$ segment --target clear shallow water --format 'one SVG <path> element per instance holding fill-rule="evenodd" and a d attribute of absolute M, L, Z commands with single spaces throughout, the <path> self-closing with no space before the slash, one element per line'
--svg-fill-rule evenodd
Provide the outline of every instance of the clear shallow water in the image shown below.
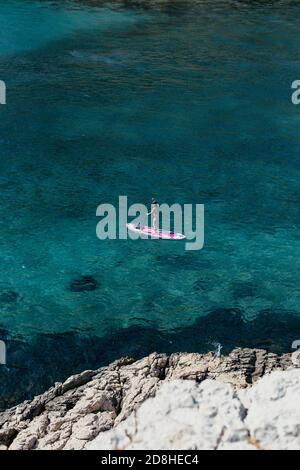
<path fill-rule="evenodd" d="M 115 4 L 97 8 L 84 2 L 0 0 L 0 79 L 5 80 L 8 88 L 7 107 L 1 107 L 0 214 L 1 225 L 0 238 L 0 338 L 8 341 L 8 369 L 1 368 L 2 406 L 30 396 L 51 383 L 85 367 L 97 367 L 125 354 L 139 356 L 152 351 L 209 351 L 219 341 L 226 352 L 235 346 L 261 346 L 276 351 L 288 351 L 293 340 L 300 338 L 299 239 L 299 192 L 300 108 L 290 104 L 291 82 L 299 77 L 299 6 L 292 3 L 262 5 L 243 2 L 213 2 L 178 4 L 160 9 L 123 8 Z M 205 248 L 198 252 L 185 252 L 183 244 L 142 241 L 99 241 L 96 237 L 96 207 L 103 202 L 117 203 L 119 194 L 128 194 L 129 203 L 148 202 L 154 195 L 160 202 L 205 203 Z M 69 283 L 85 275 L 94 276 L 99 288 L 90 292 L 71 292 Z"/>

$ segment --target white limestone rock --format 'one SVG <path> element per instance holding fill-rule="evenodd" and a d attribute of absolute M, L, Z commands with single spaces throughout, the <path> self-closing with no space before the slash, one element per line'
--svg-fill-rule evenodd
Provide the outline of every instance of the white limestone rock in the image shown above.
<path fill-rule="evenodd" d="M 196 449 L 244 450 L 271 449 L 300 449 L 300 409 L 299 405 L 300 389 L 300 369 L 294 369 L 286 371 L 278 371 L 264 377 L 251 388 L 237 392 L 231 385 L 216 381 L 206 380 L 199 384 L 193 381 L 177 380 L 164 384 L 158 391 L 155 397 L 147 400 L 127 419 L 108 432 L 100 434 L 90 443 L 86 445 L 86 449 L 132 450 L 139 449 L 151 450 Z"/>
<path fill-rule="evenodd" d="M 57 383 L 43 394 L 10 409 L 0 413 L 0 450 L 11 449 L 33 450 L 38 449 L 83 449 L 98 436 L 99 444 L 107 437 L 106 431 L 113 429 L 112 434 L 118 436 L 116 445 L 111 443 L 112 447 L 143 446 L 144 439 L 141 434 L 142 429 L 149 434 L 149 447 L 157 445 L 185 448 L 196 448 L 200 445 L 212 448 L 260 448 L 265 439 L 268 447 L 274 432 L 266 439 L 260 434 L 266 432 L 261 426 L 255 427 L 251 420 L 250 405 L 256 399 L 248 391 L 264 374 L 277 370 L 287 370 L 294 367 L 289 353 L 280 356 L 257 349 L 245 349 L 237 348 L 227 356 L 218 357 L 214 354 L 176 353 L 170 355 L 154 353 L 135 362 L 129 358 L 121 358 L 110 365 L 94 371 L 89 370 L 73 376 L 62 383 Z M 184 384 L 185 396 L 174 391 L 176 405 L 169 403 L 166 393 L 160 403 L 164 406 L 160 412 L 157 406 L 152 412 L 149 399 L 157 394 L 154 405 L 161 395 L 156 391 L 164 387 L 173 387 L 175 382 Z M 280 434 L 281 446 L 290 446 L 297 445 L 298 433 L 296 421 L 285 416 L 285 428 L 291 435 L 285 443 L 284 434 Z M 165 419 L 166 407 L 170 407 L 170 412 L 176 422 L 171 421 L 165 429 Z M 153 418 L 149 425 L 154 433 L 160 432 L 160 438 L 152 437 L 147 425 L 151 415 Z M 205 429 L 201 442 L 197 440 L 198 433 Z M 247 411 L 249 416 L 246 421 L 242 415 Z M 179 422 L 179 433 L 172 434 L 176 428 Z M 138 413 L 144 413 L 142 423 Z M 161 440 L 162 431 L 166 441 Z M 193 394 L 188 399 L 189 389 Z M 124 419 L 127 427 L 122 428 Z M 155 424 L 156 418 L 160 424 Z M 195 409 L 199 420 L 195 416 Z"/>
<path fill-rule="evenodd" d="M 249 430 L 250 435 L 254 437 L 261 447 L 266 449 L 283 450 L 300 450 L 300 370 L 296 369 L 283 372 L 279 371 L 275 372 L 268 376 L 263 377 L 253 388 L 248 390 L 246 394 L 246 402 L 249 409 L 245 422 Z"/>
<path fill-rule="evenodd" d="M 148 450 L 155 449 L 216 449 L 223 442 L 237 442 L 247 439 L 248 432 L 243 421 L 245 410 L 234 390 L 230 385 L 211 380 L 207 380 L 200 384 L 190 381 L 175 380 L 164 385 L 157 393 L 156 397 L 148 400 L 127 420 L 111 431 L 103 434 L 94 440 L 88 448 L 93 449 L 144 449 Z"/>

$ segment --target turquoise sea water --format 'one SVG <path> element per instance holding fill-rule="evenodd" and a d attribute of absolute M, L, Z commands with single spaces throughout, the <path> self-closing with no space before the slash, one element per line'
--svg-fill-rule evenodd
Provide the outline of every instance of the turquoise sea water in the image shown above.
<path fill-rule="evenodd" d="M 0 78 L 7 84 L 7 106 L 0 106 L 1 125 L 0 138 L 0 338 L 7 343 L 7 367 L 0 366 L 0 405 L 4 407 L 37 393 L 53 382 L 82 369 L 101 366 L 123 355 L 141 356 L 153 351 L 209 351 L 221 344 L 226 352 L 236 346 L 257 346 L 280 352 L 289 351 L 293 340 L 300 339 L 299 184 L 300 108 L 291 103 L 291 82 L 299 78 L 299 5 L 295 2 L 256 2 L 218 1 L 165 3 L 162 8 L 144 8 L 111 3 L 96 7 L 94 2 L 74 1 L 0 0 Z M 200 251 L 185 252 L 183 243 L 122 240 L 101 241 L 96 238 L 96 207 L 105 201 L 116 205 L 119 195 L 127 195 L 130 203 L 148 203 L 154 195 L 161 203 L 205 203 L 205 248 Z M 85 275 L 95 280 L 94 290 L 79 292 L 71 286 Z"/>

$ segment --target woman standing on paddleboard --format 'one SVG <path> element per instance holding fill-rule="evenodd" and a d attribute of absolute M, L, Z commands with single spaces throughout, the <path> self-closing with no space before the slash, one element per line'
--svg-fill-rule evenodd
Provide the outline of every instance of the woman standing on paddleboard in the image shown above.
<path fill-rule="evenodd" d="M 151 207 L 151 211 L 146 215 L 151 215 L 152 217 L 151 225 L 156 233 L 158 231 L 158 227 L 159 213 L 158 215 L 159 207 L 157 201 L 154 199 L 152 199 Z"/>

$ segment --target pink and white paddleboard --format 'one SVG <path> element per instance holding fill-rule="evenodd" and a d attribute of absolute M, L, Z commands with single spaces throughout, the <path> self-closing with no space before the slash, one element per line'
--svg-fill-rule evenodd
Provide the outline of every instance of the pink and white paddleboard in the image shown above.
<path fill-rule="evenodd" d="M 143 226 L 137 227 L 133 224 L 131 223 L 126 224 L 126 225 L 128 229 L 129 230 L 133 232 L 141 234 L 141 235 L 153 238 L 159 239 L 178 240 L 182 240 L 186 238 L 184 234 L 171 232 L 164 230 L 158 229 L 160 230 L 156 231 L 151 227 L 147 226 Z"/>

